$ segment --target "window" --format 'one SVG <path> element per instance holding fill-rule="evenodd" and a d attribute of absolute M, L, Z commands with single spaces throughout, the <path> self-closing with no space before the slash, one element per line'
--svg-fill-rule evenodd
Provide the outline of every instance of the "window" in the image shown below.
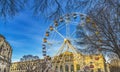
<path fill-rule="evenodd" d="M 60 72 L 63 72 L 63 68 L 61 64 L 60 68 Z"/>
<path fill-rule="evenodd" d="M 4 69 L 4 72 L 6 72 L 6 69 Z"/>
<path fill-rule="evenodd" d="M 74 72 L 74 65 L 71 65 L 71 72 Z"/>
<path fill-rule="evenodd" d="M 68 72 L 69 70 L 69 68 L 67 64 L 65 67 L 65 72 Z"/>
<path fill-rule="evenodd" d="M 101 72 L 101 70 L 102 69 L 98 68 L 98 72 Z"/>
<path fill-rule="evenodd" d="M 58 67 L 57 65 L 55 70 L 58 71 Z"/>
<path fill-rule="evenodd" d="M 93 68 L 91 71 L 92 72 L 94 72 Z"/>
<path fill-rule="evenodd" d="M 77 70 L 80 70 L 80 65 L 78 63 L 76 67 L 77 67 Z"/>

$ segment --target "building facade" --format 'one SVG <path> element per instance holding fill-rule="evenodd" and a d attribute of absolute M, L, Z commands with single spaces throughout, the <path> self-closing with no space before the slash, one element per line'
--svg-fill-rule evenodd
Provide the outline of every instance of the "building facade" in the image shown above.
<path fill-rule="evenodd" d="M 10 72 L 109 72 L 109 69 L 102 54 L 86 55 L 79 54 L 75 54 L 71 52 L 65 52 L 59 55 L 60 56 L 55 56 L 53 59 L 49 58 L 47 59 L 51 62 L 47 64 L 44 59 L 32 61 L 20 62 L 18 62 L 12 63 L 10 70 Z M 49 66 L 48 68 L 46 67 Z"/>
<path fill-rule="evenodd" d="M 80 54 L 74 54 L 71 52 L 65 52 L 61 54 L 60 55 L 55 57 L 52 63 L 52 66 L 55 68 L 52 68 L 56 71 L 54 72 L 109 72 L 108 68 L 105 62 L 105 60 L 102 54 L 88 55 L 83 55 L 79 53 Z"/>
<path fill-rule="evenodd" d="M 43 72 L 43 68 L 44 70 L 43 66 L 46 64 L 44 64 L 44 60 L 42 59 L 37 59 L 39 60 L 28 61 L 20 62 L 16 62 L 12 63 L 11 67 L 10 68 L 10 72 Z"/>
<path fill-rule="evenodd" d="M 120 72 L 120 59 L 113 59 L 111 60 L 109 66 L 110 64 L 110 72 Z"/>
<path fill-rule="evenodd" d="M 0 36 L 0 72 L 9 72 L 10 67 L 11 63 L 12 51 L 12 49 L 10 45 L 5 39 L 6 38 L 1 35 Z"/>

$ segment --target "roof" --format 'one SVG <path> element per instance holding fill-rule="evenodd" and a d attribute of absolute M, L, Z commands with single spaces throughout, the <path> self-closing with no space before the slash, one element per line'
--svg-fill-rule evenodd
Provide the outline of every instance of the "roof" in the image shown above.
<path fill-rule="evenodd" d="M 4 36 L 0 34 L 0 38 L 1 36 L 4 40 L 6 38 Z"/>

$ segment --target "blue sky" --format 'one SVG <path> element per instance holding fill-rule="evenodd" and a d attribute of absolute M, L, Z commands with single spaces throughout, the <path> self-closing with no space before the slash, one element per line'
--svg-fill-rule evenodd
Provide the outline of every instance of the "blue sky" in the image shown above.
<path fill-rule="evenodd" d="M 47 20 L 46 22 L 46 18 L 42 15 L 38 17 L 33 16 L 33 14 L 26 6 L 26 9 L 15 15 L 17 16 L 13 17 L 13 19 L 7 19 L 9 20 L 5 23 L 4 24 L 4 20 L 0 19 L 0 34 L 4 35 L 6 39 L 10 44 L 11 45 L 13 50 L 12 59 L 13 62 L 18 61 L 19 61 L 19 59 L 24 55 L 26 55 L 30 54 L 40 56 L 38 57 L 42 58 L 42 48 L 41 46 L 42 42 L 42 38 L 43 38 L 45 33 L 47 29 L 50 25 L 51 21 L 49 21 Z M 52 54 L 54 53 L 52 52 L 58 50 L 57 48 L 53 50 L 49 50 L 49 53 Z M 59 45 L 55 46 L 56 47 Z M 30 3 L 32 3 L 31 1 Z M 62 32 L 64 32 L 63 30 Z M 73 30 L 73 27 L 72 28 Z"/>
<path fill-rule="evenodd" d="M 39 56 L 40 58 L 42 57 L 42 53 L 40 52 L 42 52 L 41 48 L 42 50 L 41 44 L 43 36 L 46 30 L 47 27 L 48 29 L 49 23 L 46 22 L 45 17 L 41 16 L 38 18 L 33 16 L 31 12 L 27 11 L 24 11 L 18 14 L 12 19 L 9 19 L 5 24 L 3 20 L 0 20 L 0 34 L 4 35 L 6 39 L 10 44 L 11 45 L 13 50 L 12 59 L 13 63 L 15 61 L 19 61 L 19 60 L 23 55 L 27 55 L 30 54 Z"/>
<path fill-rule="evenodd" d="M 0 34 L 4 35 L 6 39 L 10 44 L 11 45 L 13 50 L 12 59 L 13 62 L 19 61 L 20 59 L 23 55 L 27 55 L 30 54 L 40 56 L 38 57 L 43 58 L 42 53 L 42 41 L 44 37 L 46 31 L 53 21 L 46 20 L 46 18 L 42 15 L 38 17 L 33 16 L 32 12 L 28 10 L 24 10 L 26 11 L 22 11 L 16 15 L 13 19 L 7 19 L 9 20 L 5 23 L 1 19 L 0 24 Z M 57 34 L 55 35 L 53 35 L 54 36 L 53 38 L 57 37 L 55 38 L 58 39 L 50 42 L 52 43 L 56 43 L 53 46 L 49 47 L 48 45 L 47 49 L 48 48 L 47 50 L 49 55 L 52 56 L 54 55 L 57 50 L 58 50 L 64 39 L 60 39 L 62 38 Z M 70 34 L 73 34 L 74 36 L 75 31 L 74 31 L 76 28 L 76 24 L 72 23 L 72 25 L 70 22 L 69 26 L 70 24 Z M 59 32 L 63 34 L 64 35 L 66 35 L 66 28 L 64 24 L 64 23 L 59 24 L 62 25 L 60 26 L 64 25 L 64 26 L 60 28 Z M 74 20 L 73 18 L 74 22 L 75 20 L 75 22 L 79 20 L 79 19 Z M 49 38 L 49 39 L 53 37 L 52 36 L 52 34 Z M 78 23 L 79 25 L 79 22 Z"/>
<path fill-rule="evenodd" d="M 20 59 L 23 55 L 27 55 L 30 54 L 40 56 L 38 57 L 43 58 L 42 53 L 42 41 L 44 37 L 46 31 L 51 24 L 51 21 L 46 20 L 46 18 L 42 15 L 39 17 L 37 17 L 33 16 L 31 12 L 27 10 L 21 12 L 12 19 L 10 19 L 5 23 L 1 19 L 0 24 L 0 34 L 4 35 L 6 39 L 10 44 L 11 45 L 13 50 L 12 59 L 13 62 L 19 61 Z M 62 38 L 57 34 L 53 36 L 57 38 L 54 43 L 56 44 L 52 45 L 54 46 L 48 47 L 48 53 L 48 54 L 53 56 L 57 50 L 58 50 L 64 39 L 60 39 Z M 66 35 L 65 27 L 60 30 L 59 30 L 62 34 Z M 72 25 L 72 23 L 70 27 L 72 27 L 70 32 L 72 33 L 71 31 L 75 32 L 76 31 L 72 30 L 76 28 L 76 25 Z M 49 48 L 53 48 L 51 49 L 49 49 Z M 52 34 L 51 37 L 52 39 Z"/>
<path fill-rule="evenodd" d="M 41 15 L 38 17 L 33 16 L 33 14 L 26 6 L 25 10 L 21 11 L 19 12 L 21 13 L 16 14 L 16 16 L 12 19 L 10 18 L 6 20 L 9 20 L 4 23 L 4 20 L 0 19 L 0 34 L 2 34 L 10 44 L 13 50 L 12 59 L 13 62 L 19 61 L 22 56 L 25 55 L 31 54 L 32 55 L 36 55 L 40 57 L 40 58 L 44 57 L 42 55 L 42 40 L 44 37 L 44 35 L 49 26 L 50 26 L 51 22 L 52 21 L 46 21 L 46 17 L 45 19 L 44 15 Z M 60 40 L 58 36 L 59 35 L 56 35 L 57 39 L 56 41 L 57 41 L 61 42 L 61 43 L 56 43 L 53 47 L 52 45 L 51 47 L 55 49 L 53 49 L 47 50 L 49 51 L 48 53 L 52 55 L 53 54 L 56 52 L 61 44 L 62 43 L 62 41 L 59 41 Z M 86 13 L 84 12 L 88 9 L 86 5 L 86 8 L 83 9 L 83 8 L 79 11 L 82 13 Z M 71 35 L 73 30 L 74 33 L 74 30 L 72 29 L 74 29 L 77 27 L 73 28 L 73 26 L 71 26 L 71 33 L 70 33 Z M 60 31 L 63 33 L 65 33 L 65 31 L 63 30 Z M 59 44 L 59 45 L 55 45 L 57 44 Z M 31 1 L 30 3 L 32 3 Z M 75 11 L 77 11 L 76 9 Z M 66 11 L 65 13 L 67 13 Z"/>

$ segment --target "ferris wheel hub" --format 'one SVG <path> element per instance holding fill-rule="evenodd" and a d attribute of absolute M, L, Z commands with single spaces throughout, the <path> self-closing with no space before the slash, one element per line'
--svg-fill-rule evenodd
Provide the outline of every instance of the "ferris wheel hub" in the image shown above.
<path fill-rule="evenodd" d="M 66 38 L 64 40 L 65 43 L 70 43 L 70 40 Z"/>
<path fill-rule="evenodd" d="M 65 43 L 68 39 L 66 38 L 64 39 Z"/>

